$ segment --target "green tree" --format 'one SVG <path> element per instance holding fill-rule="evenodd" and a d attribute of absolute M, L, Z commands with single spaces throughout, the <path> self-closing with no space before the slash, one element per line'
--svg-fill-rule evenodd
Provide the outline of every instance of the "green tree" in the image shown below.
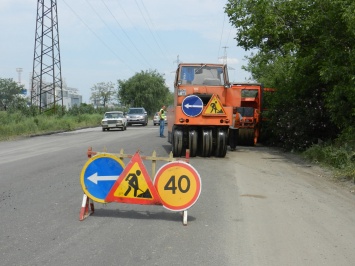
<path fill-rule="evenodd" d="M 157 73 L 157 71 L 153 71 L 142 71 L 136 74 L 127 80 L 118 80 L 118 94 L 121 104 L 132 107 L 144 107 L 150 115 L 155 112 L 163 105 L 168 105 L 171 100 L 170 95 L 169 89 L 165 84 L 165 80 L 161 74 Z"/>
<path fill-rule="evenodd" d="M 17 85 L 19 84 L 11 79 L 6 79 L 0 78 L 0 110 L 7 110 L 10 108 L 16 108 L 16 107 L 25 105 L 26 103 L 25 99 L 21 96 L 21 91 L 23 90 L 23 86 Z"/>
<path fill-rule="evenodd" d="M 100 106 L 105 107 L 115 99 L 116 92 L 114 88 L 114 84 L 111 82 L 103 82 L 95 84 L 91 90 L 92 91 L 90 99 L 93 101 L 95 106 Z"/>
<path fill-rule="evenodd" d="M 285 147 L 290 148 L 304 149 L 319 139 L 334 138 L 339 131 L 355 125 L 355 92 L 354 88 L 355 72 L 355 58 L 354 47 L 355 33 L 354 29 L 355 19 L 355 3 L 351 0 L 281 0 L 277 1 L 235 0 L 229 0 L 225 10 L 229 17 L 231 22 L 238 30 L 236 37 L 237 44 L 247 50 L 253 50 L 257 52 L 249 57 L 248 65 L 244 68 L 252 73 L 254 79 L 264 83 L 266 87 L 272 87 L 277 89 L 271 102 L 270 124 L 279 140 Z"/>

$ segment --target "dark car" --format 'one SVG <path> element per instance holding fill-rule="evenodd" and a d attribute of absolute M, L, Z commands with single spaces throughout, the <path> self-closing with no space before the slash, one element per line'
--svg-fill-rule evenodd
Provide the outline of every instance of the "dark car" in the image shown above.
<path fill-rule="evenodd" d="M 128 111 L 126 116 L 127 120 L 127 125 L 138 124 L 145 126 L 148 124 L 148 116 L 146 110 L 142 107 L 137 107 L 133 108 L 130 108 Z"/>

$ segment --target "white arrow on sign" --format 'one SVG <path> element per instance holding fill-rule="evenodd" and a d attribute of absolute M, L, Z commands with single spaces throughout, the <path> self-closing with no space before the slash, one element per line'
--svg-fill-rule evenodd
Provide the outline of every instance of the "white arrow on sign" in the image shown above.
<path fill-rule="evenodd" d="M 204 106 L 202 105 L 191 105 L 188 103 L 189 104 L 185 104 L 186 109 L 187 108 L 191 108 L 189 107 L 194 108 L 201 108 Z"/>
<path fill-rule="evenodd" d="M 88 177 L 88 181 L 89 180 L 94 183 L 97 184 L 98 184 L 98 181 L 114 181 L 118 179 L 118 176 L 98 176 L 98 173 L 94 173 L 94 174 Z"/>

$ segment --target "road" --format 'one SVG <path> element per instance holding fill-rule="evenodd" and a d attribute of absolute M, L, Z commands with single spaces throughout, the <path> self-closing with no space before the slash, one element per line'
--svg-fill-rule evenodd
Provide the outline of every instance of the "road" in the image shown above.
<path fill-rule="evenodd" d="M 328 173 L 319 168 L 305 163 L 279 151 L 264 147 L 237 147 L 236 151 L 228 151 L 226 158 L 192 158 L 190 163 L 201 175 L 202 189 L 199 199 L 188 211 L 188 225 L 183 227 L 181 213 L 168 210 L 161 206 L 139 205 L 115 203 L 104 204 L 95 202 L 95 213 L 83 221 L 79 221 L 83 192 L 80 182 L 80 173 L 87 160 L 86 151 L 90 145 L 95 150 L 116 153 L 123 149 L 126 154 L 132 154 L 139 150 L 142 155 L 150 155 L 154 149 L 158 156 L 167 157 L 171 147 L 165 139 L 159 137 L 159 129 L 151 125 L 146 127 L 136 126 L 128 127 L 127 131 L 114 131 L 102 132 L 100 128 L 93 128 L 64 133 L 34 137 L 0 143 L 0 265 L 71 265 L 269 265 L 355 265 L 355 196 L 348 189 L 329 180 Z M 149 174 L 151 169 L 151 163 L 144 161 Z"/>

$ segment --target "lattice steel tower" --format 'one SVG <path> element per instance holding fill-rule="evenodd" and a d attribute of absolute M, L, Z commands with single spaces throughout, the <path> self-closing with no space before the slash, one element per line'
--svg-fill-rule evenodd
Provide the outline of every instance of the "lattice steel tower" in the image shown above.
<path fill-rule="evenodd" d="M 63 107 L 63 96 L 62 83 L 61 66 L 59 42 L 58 20 L 57 11 L 57 0 L 38 0 L 37 7 L 36 30 L 35 37 L 34 56 L 31 89 L 31 104 L 38 107 L 40 112 L 45 111 L 54 110 L 55 113 L 58 107 Z"/>

